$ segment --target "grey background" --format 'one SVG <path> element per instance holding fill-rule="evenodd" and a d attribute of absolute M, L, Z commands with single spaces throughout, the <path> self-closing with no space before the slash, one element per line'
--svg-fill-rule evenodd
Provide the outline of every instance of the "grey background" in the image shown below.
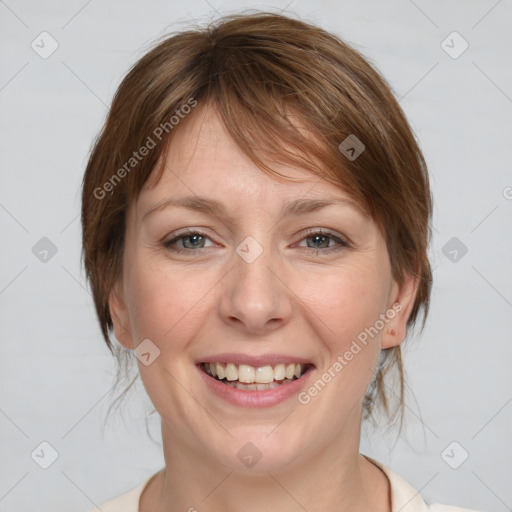
<path fill-rule="evenodd" d="M 126 423 L 115 415 L 103 426 L 116 367 L 102 340 L 80 266 L 79 189 L 90 146 L 106 114 L 106 109 L 121 78 L 158 35 L 243 8 L 286 9 L 339 34 L 369 57 L 391 83 L 422 145 L 430 169 L 435 200 L 434 237 L 431 253 L 435 282 L 430 319 L 422 337 L 407 344 L 406 362 L 411 390 L 406 402 L 406 427 L 400 441 L 380 431 L 369 432 L 362 442 L 362 451 L 393 468 L 429 500 L 494 512 L 512 510 L 512 445 L 510 434 L 512 419 L 512 273 L 510 268 L 512 249 L 512 175 L 510 171 L 512 114 L 511 1 L 307 1 L 254 3 L 216 0 L 170 1 L 26 1 L 0 0 L 0 126 L 1 172 L 0 203 L 0 446 L 0 511 L 83 511 L 142 482 L 164 465 L 160 448 L 146 434 L 144 415 L 151 406 L 140 384 L 127 402 Z M 44 60 L 30 45 L 45 30 L 59 43 L 56 51 Z M 58 452 L 58 459 L 44 470 L 30 457 L 35 449 L 41 464 L 51 451 L 37 447 L 45 440 Z M 45 236 L 56 248 L 41 262 L 32 249 Z M 445 52 L 447 43 L 457 54 L 463 41 L 446 37 L 456 30 L 470 46 L 456 59 Z M 158 440 L 159 426 L 154 414 L 150 419 L 150 432 Z M 470 455 L 458 469 L 450 468 L 462 459 L 465 449 Z M 447 458 L 440 455 L 454 441 Z M 468 249 L 462 256 L 461 243 Z"/>

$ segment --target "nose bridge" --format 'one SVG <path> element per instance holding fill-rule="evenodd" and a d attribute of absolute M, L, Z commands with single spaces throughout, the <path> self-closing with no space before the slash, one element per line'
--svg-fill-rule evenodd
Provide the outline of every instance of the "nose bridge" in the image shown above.
<path fill-rule="evenodd" d="M 270 240 L 267 236 L 265 244 L 261 244 L 252 237 L 247 237 L 237 247 L 233 254 L 232 267 L 221 302 L 221 314 L 224 320 L 232 324 L 237 324 L 252 332 L 260 332 L 266 330 L 272 325 L 276 326 L 285 322 L 289 316 L 291 311 L 290 297 L 278 276 L 280 264 L 279 258 L 272 249 Z"/>

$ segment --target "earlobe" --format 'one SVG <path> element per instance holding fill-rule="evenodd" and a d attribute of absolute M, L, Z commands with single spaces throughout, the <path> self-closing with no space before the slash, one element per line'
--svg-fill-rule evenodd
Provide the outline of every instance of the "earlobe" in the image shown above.
<path fill-rule="evenodd" d="M 112 289 L 109 296 L 109 309 L 112 320 L 114 333 L 116 338 L 123 347 L 130 350 L 134 348 L 131 333 L 129 314 L 124 300 L 120 284 L 116 283 Z"/>
<path fill-rule="evenodd" d="M 409 273 L 405 278 L 404 282 L 400 287 L 394 286 L 394 294 L 390 297 L 393 302 L 386 312 L 386 316 L 388 321 L 382 335 L 381 342 L 381 348 L 385 349 L 400 345 L 405 338 L 407 333 L 407 323 L 414 304 L 418 289 L 420 279 L 417 275 Z"/>

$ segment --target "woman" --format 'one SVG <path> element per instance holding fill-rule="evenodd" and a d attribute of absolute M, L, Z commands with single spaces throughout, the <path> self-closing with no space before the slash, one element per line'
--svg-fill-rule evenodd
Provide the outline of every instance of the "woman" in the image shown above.
<path fill-rule="evenodd" d="M 84 262 L 105 341 L 113 352 L 110 333 L 137 357 L 142 382 L 161 419 L 165 467 L 136 488 L 98 507 L 104 512 L 217 511 L 434 511 L 463 510 L 439 505 L 427 506 L 417 492 L 388 468 L 359 453 L 361 422 L 382 410 L 391 420 L 401 409 L 389 400 L 403 391 L 400 345 L 418 318 L 427 315 L 432 278 L 427 253 L 432 205 L 425 162 L 407 121 L 383 78 L 361 55 L 333 35 L 311 25 L 279 15 L 264 13 L 224 18 L 205 29 L 189 30 L 163 40 L 133 67 L 117 91 L 108 118 L 90 156 L 83 183 L 82 208 Z M 400 382 L 390 395 L 383 376 L 397 370 Z"/>

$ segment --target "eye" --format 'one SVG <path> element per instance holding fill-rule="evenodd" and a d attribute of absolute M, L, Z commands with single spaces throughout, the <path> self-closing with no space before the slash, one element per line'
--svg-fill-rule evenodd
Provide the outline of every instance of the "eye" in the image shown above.
<path fill-rule="evenodd" d="M 209 239 L 204 232 L 189 230 L 169 240 L 162 242 L 163 247 L 168 250 L 176 252 L 192 252 L 195 250 L 205 248 L 205 242 Z"/>
<path fill-rule="evenodd" d="M 173 252 L 184 253 L 198 252 L 199 250 L 208 248 L 214 245 L 206 246 L 207 241 L 211 241 L 207 235 L 200 231 L 192 230 L 189 230 L 161 243 L 165 249 Z M 316 230 L 312 229 L 307 232 L 305 237 L 300 241 L 306 241 L 306 247 L 317 254 L 320 252 L 327 253 L 351 246 L 348 242 L 342 238 L 324 230 Z"/>
<path fill-rule="evenodd" d="M 305 240 L 308 248 L 316 252 L 316 253 L 320 250 L 324 253 L 333 251 L 334 250 L 338 250 L 350 246 L 348 242 L 342 238 L 326 231 L 322 230 L 309 230 L 306 235 L 302 240 Z"/>

